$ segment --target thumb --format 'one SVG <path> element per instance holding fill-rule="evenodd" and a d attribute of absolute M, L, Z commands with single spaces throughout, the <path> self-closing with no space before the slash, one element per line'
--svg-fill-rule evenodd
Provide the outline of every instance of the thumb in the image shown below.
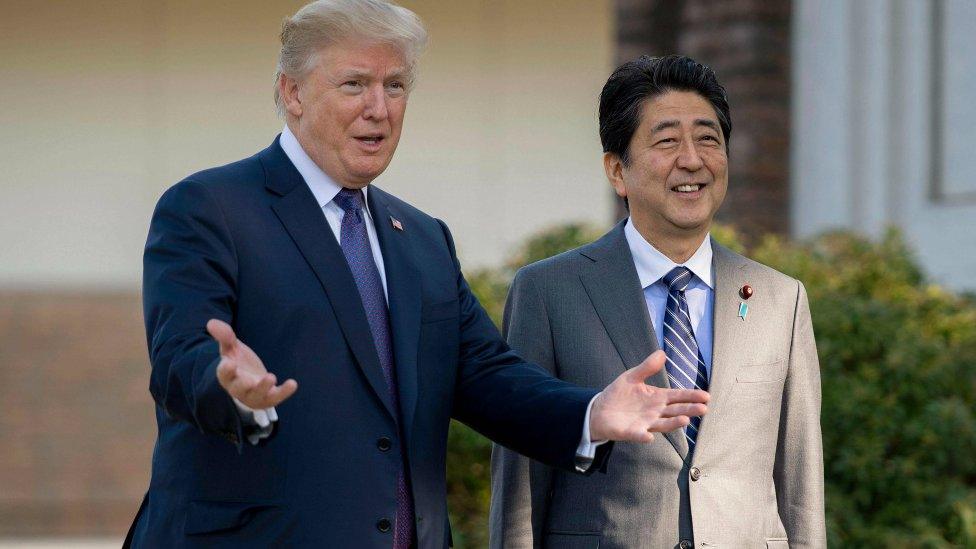
<path fill-rule="evenodd" d="M 233 330 L 229 324 L 219 319 L 210 319 L 206 326 L 208 332 L 218 343 L 220 347 L 220 354 L 223 355 L 230 353 L 237 340 Z"/>
<path fill-rule="evenodd" d="M 628 372 L 632 380 L 642 382 L 662 369 L 666 359 L 665 354 L 662 350 L 657 350 L 646 358 L 643 362 L 633 368 Z"/>

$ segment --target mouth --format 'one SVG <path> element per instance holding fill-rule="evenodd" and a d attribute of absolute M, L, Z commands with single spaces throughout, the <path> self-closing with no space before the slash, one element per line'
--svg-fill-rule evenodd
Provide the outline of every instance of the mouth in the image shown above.
<path fill-rule="evenodd" d="M 355 139 L 365 150 L 374 152 L 379 150 L 385 138 L 382 134 L 366 134 L 368 135 L 356 136 Z"/>
<path fill-rule="evenodd" d="M 707 185 L 706 183 L 686 183 L 684 184 L 676 185 L 671 187 L 670 191 L 689 197 L 697 197 L 700 193 Z"/>

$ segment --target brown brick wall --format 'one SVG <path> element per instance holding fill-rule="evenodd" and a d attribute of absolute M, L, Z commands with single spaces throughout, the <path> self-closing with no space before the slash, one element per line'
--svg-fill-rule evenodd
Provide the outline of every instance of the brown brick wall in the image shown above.
<path fill-rule="evenodd" d="M 642 54 L 659 55 L 669 53 L 686 54 L 712 67 L 728 91 L 733 121 L 733 132 L 730 155 L 730 187 L 725 203 L 717 216 L 720 221 L 733 224 L 751 238 L 767 232 L 786 233 L 789 229 L 789 145 L 790 123 L 790 36 L 791 2 L 787 0 L 687 0 L 683 2 L 665 1 L 616 0 L 618 61 L 623 62 Z"/>
<path fill-rule="evenodd" d="M 730 187 L 725 203 L 718 216 L 720 221 L 732 223 L 752 237 L 766 232 L 787 233 L 789 226 L 790 45 L 791 2 L 784 0 L 689 0 L 684 5 L 679 50 L 712 67 L 728 91 L 733 119 L 733 132 L 730 155 Z"/>
<path fill-rule="evenodd" d="M 148 366 L 139 295 L 63 293 L 53 294 L 0 292 L 0 536 L 123 536 L 148 484 L 150 460 L 155 431 L 152 400 L 148 392 Z"/>

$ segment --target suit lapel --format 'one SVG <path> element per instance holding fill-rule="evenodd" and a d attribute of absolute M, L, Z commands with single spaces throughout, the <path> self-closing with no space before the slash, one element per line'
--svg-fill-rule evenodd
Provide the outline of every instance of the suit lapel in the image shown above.
<path fill-rule="evenodd" d="M 390 204 L 389 195 L 375 187 L 369 187 L 368 200 L 384 260 L 389 302 L 394 358 L 405 436 L 410 440 L 418 393 L 418 364 L 417 360 L 421 319 L 421 298 L 422 294 L 420 274 L 416 267 L 409 247 L 410 227 L 402 225 L 402 218 Z M 393 224 L 394 219 L 401 224 L 397 230 Z"/>
<path fill-rule="evenodd" d="M 748 340 L 748 321 L 739 317 L 738 312 L 740 301 L 739 290 L 745 282 L 742 270 L 745 264 L 740 257 L 713 241 L 713 265 L 715 288 L 712 324 L 713 328 L 713 347 L 711 371 L 709 413 L 703 418 L 697 444 L 699 446 L 710 437 L 710 425 L 717 422 L 728 393 L 735 383 L 737 370 L 741 365 L 739 345 Z"/>
<path fill-rule="evenodd" d="M 592 267 L 580 276 L 583 285 L 600 319 L 623 362 L 627 368 L 636 366 L 659 347 L 624 231 L 625 221 L 620 223 L 601 239 L 582 249 L 580 253 L 593 261 Z M 663 433 L 683 459 L 688 455 L 687 443 L 681 431 Z M 664 369 L 647 380 L 650 385 L 669 388 L 666 373 Z"/>
<path fill-rule="evenodd" d="M 340 247 L 312 193 L 277 142 L 261 153 L 260 158 L 266 170 L 266 185 L 268 190 L 280 196 L 279 200 L 272 204 L 272 208 L 322 285 L 332 306 L 340 328 L 360 368 L 377 397 L 392 417 L 396 417 L 372 338 L 363 336 L 371 332 L 354 279 Z"/>

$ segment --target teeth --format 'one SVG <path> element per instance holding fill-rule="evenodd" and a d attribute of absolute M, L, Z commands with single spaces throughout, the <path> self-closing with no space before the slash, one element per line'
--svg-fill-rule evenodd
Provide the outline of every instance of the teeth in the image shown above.
<path fill-rule="evenodd" d="M 676 190 L 679 192 L 693 192 L 698 191 L 701 187 L 701 185 L 696 184 L 694 185 L 682 185 L 677 187 Z"/>

